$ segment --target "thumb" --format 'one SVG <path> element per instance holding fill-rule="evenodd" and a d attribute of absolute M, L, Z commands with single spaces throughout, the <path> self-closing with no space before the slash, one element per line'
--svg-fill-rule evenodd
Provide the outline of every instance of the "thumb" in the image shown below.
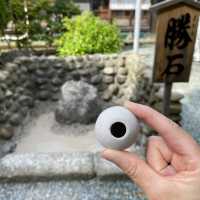
<path fill-rule="evenodd" d="M 120 168 L 137 184 L 148 194 L 149 194 L 153 191 L 150 190 L 155 190 L 151 187 L 155 188 L 155 184 L 159 183 L 161 179 L 161 177 L 149 166 L 147 164 L 144 160 L 140 159 L 136 154 L 123 151 L 110 150 L 108 149 L 102 153 L 102 157 L 114 163 Z"/>

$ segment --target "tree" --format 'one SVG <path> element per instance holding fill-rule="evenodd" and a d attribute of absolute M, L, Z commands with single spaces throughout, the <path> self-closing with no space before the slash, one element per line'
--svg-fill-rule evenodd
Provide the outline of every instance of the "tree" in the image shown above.
<path fill-rule="evenodd" d="M 19 48 L 24 46 L 27 42 L 37 40 L 42 40 L 47 42 L 50 44 L 53 42 L 54 38 L 62 32 L 62 18 L 66 16 L 71 17 L 74 15 L 80 14 L 80 9 L 74 4 L 72 0 L 54 0 L 54 2 L 50 2 L 49 0 L 0 0 L 0 34 L 2 34 L 8 22 L 11 21 L 15 24 L 15 35 L 20 37 L 24 35 L 29 37 L 26 37 L 22 40 L 17 40 L 17 44 Z"/>
<path fill-rule="evenodd" d="M 7 24 L 9 20 L 10 19 L 9 14 L 8 4 L 6 0 L 0 0 L 0 34 L 3 34 L 4 33 L 4 29 L 5 29 Z"/>
<path fill-rule="evenodd" d="M 56 34 L 57 35 L 61 30 L 62 32 L 61 26 L 62 28 L 61 24 L 62 18 L 66 16 L 71 17 L 76 14 L 80 14 L 80 9 L 70 0 L 55 0 L 55 2 L 50 4 L 49 0 L 25 0 L 27 3 L 28 15 L 29 23 L 28 28 L 26 23 L 25 22 L 26 18 L 26 14 L 24 10 L 24 0 L 10 0 L 10 5 L 12 16 L 13 22 L 15 23 L 16 27 L 16 35 L 18 35 L 22 34 L 28 30 L 29 35 L 29 39 L 34 40 L 41 40 L 46 41 L 50 44 L 51 44 Z"/>
<path fill-rule="evenodd" d="M 78 6 L 76 6 L 72 0 L 55 0 L 55 3 L 53 7 L 53 13 L 57 15 L 57 16 L 62 15 L 64 17 L 72 17 L 73 15 L 77 15 L 81 13 L 81 12 Z"/>

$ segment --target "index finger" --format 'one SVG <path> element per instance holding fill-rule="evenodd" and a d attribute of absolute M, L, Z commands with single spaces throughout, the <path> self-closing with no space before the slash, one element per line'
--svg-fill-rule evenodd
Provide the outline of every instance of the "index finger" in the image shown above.
<path fill-rule="evenodd" d="M 169 147 L 177 153 L 184 155 L 193 155 L 195 151 L 196 152 L 199 151 L 199 147 L 195 140 L 179 126 L 174 122 L 166 117 L 160 113 L 147 106 L 130 102 L 127 102 L 125 105 L 129 110 L 135 114 L 138 118 L 142 120 L 159 133 L 169 146 Z"/>

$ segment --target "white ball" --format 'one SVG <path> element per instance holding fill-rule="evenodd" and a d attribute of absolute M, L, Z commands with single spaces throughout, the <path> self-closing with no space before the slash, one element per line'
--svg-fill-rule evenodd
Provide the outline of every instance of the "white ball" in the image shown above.
<path fill-rule="evenodd" d="M 137 136 L 139 132 L 139 126 L 138 121 L 134 114 L 132 113 L 127 109 L 123 107 L 118 106 L 114 106 L 103 111 L 99 116 L 96 122 L 95 129 L 96 137 L 97 139 L 104 147 L 112 149 L 121 150 L 125 149 L 129 147 L 135 142 L 136 142 Z"/>

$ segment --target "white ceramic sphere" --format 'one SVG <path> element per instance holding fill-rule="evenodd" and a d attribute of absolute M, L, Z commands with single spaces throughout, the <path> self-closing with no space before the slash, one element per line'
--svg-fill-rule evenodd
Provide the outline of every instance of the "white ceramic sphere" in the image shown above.
<path fill-rule="evenodd" d="M 107 148 L 119 150 L 121 150 L 125 149 L 129 147 L 134 143 L 136 142 L 137 136 L 139 132 L 139 124 L 137 119 L 134 114 L 124 107 L 116 106 L 107 109 L 102 112 L 99 116 L 97 120 L 95 125 L 95 129 L 96 137 L 100 144 Z M 118 135 L 118 137 L 117 137 L 113 135 Z"/>

